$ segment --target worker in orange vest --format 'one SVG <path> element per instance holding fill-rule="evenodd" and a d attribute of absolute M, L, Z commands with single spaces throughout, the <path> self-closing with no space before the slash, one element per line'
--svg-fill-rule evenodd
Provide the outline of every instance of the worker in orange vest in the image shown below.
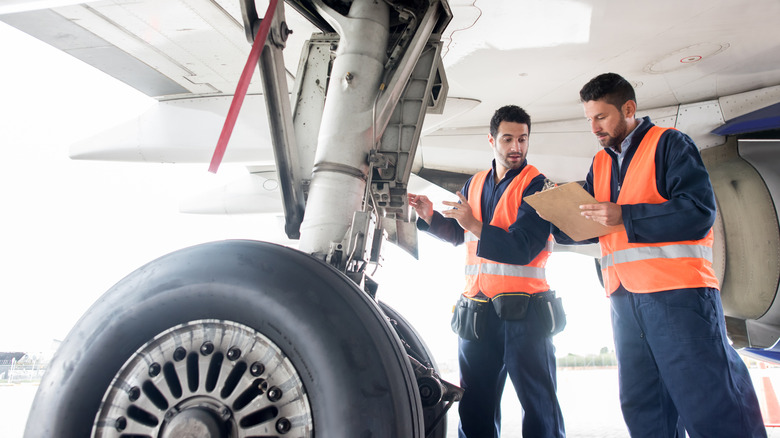
<path fill-rule="evenodd" d="M 439 213 L 434 210 L 431 201 L 424 195 L 408 194 L 408 201 L 418 214 L 418 228 L 455 245 L 466 243 L 467 253 L 465 270 L 466 285 L 453 314 L 452 327 L 459 336 L 460 385 L 465 391 L 459 403 L 459 438 L 500 437 L 500 401 L 508 374 L 524 410 L 523 437 L 564 437 L 564 424 L 556 393 L 556 366 L 552 336 L 564 327 L 563 309 L 546 282 L 545 265 L 551 251 L 550 226 L 522 199 L 543 189 L 547 178 L 526 162 L 531 124 L 529 115 L 520 107 L 511 105 L 497 109 L 491 120 L 488 141 L 494 154 L 492 167 L 471 177 L 458 194 L 458 202 L 443 202 L 450 208 Z"/>
<path fill-rule="evenodd" d="M 692 140 L 678 130 L 656 127 L 648 117 L 635 118 L 637 105 L 634 89 L 622 76 L 608 72 L 593 78 L 579 91 L 586 118 L 603 149 L 596 154 L 584 187 L 599 203 L 580 206 L 582 215 L 607 226 L 620 226 L 619 231 L 600 237 L 602 280 L 612 308 L 612 323 L 619 369 L 620 399 L 624 418 L 632 437 L 675 437 L 682 425 L 690 437 L 766 437 L 758 402 L 747 368 L 727 339 L 718 282 L 712 267 L 713 224 L 716 216 L 716 203 L 708 173 Z M 554 226 L 553 233 L 558 243 L 576 243 Z"/>

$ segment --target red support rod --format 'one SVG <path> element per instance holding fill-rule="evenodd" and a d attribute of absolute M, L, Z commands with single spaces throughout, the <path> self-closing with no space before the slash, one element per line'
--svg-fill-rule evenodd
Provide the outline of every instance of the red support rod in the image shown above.
<path fill-rule="evenodd" d="M 258 64 L 259 57 L 265 44 L 278 1 L 279 0 L 271 0 L 263 20 L 261 21 L 259 29 L 248 58 L 239 80 L 221 133 L 209 167 L 209 172 L 216 173 L 222 160 L 245 96 L 253 73 L 255 68 Z"/>

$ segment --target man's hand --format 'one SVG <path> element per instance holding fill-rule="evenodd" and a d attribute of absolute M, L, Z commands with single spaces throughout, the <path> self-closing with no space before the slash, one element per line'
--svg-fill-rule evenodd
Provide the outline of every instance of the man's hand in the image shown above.
<path fill-rule="evenodd" d="M 461 192 L 456 192 L 460 202 L 443 201 L 444 204 L 453 208 L 451 209 L 442 211 L 442 215 L 448 218 L 453 218 L 457 220 L 461 227 L 473 233 L 477 238 L 481 238 L 482 223 L 474 217 L 471 207 L 468 203 L 467 199 L 463 196 Z"/>
<path fill-rule="evenodd" d="M 609 202 L 602 202 L 597 204 L 590 204 L 580 205 L 581 215 L 597 222 L 603 225 L 608 226 L 623 225 L 621 205 Z"/>
<path fill-rule="evenodd" d="M 418 216 L 419 217 L 429 224 L 433 215 L 433 205 L 427 196 L 423 195 L 419 195 L 408 193 L 407 197 L 409 205 L 414 208 Z"/>

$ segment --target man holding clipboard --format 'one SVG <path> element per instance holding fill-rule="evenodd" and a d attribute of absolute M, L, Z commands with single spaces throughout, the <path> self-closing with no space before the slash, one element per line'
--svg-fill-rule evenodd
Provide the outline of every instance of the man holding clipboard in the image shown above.
<path fill-rule="evenodd" d="M 581 217 L 601 225 L 603 229 L 585 237 L 600 236 L 602 278 L 612 309 L 612 323 L 619 369 L 621 406 L 631 437 L 675 437 L 678 431 L 678 418 L 690 437 L 766 437 L 757 398 L 745 365 L 727 339 L 718 282 L 712 267 L 713 225 L 716 213 L 714 192 L 697 148 L 688 136 L 676 130 L 654 126 L 648 118 L 635 119 L 637 103 L 633 88 L 628 81 L 613 72 L 592 78 L 580 91 L 586 117 L 603 150 L 597 152 L 583 189 L 597 201 L 579 205 Z M 556 241 L 563 244 L 584 243 L 553 227 Z M 559 226 L 564 223 L 541 212 L 542 216 Z"/>

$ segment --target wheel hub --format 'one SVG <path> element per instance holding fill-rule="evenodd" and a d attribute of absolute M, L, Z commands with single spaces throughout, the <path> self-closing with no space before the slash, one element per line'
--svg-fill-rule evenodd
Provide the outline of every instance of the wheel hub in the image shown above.
<path fill-rule="evenodd" d="M 207 409 L 194 408 L 182 411 L 175 414 L 164 428 L 160 438 L 201 437 L 210 437 L 219 438 L 229 436 L 225 434 L 226 426 L 223 421 Z"/>
<path fill-rule="evenodd" d="M 117 373 L 105 394 L 93 427 L 92 437 L 200 437 L 233 438 L 256 436 L 284 435 L 295 431 L 295 436 L 310 437 L 313 433 L 311 409 L 301 379 L 289 359 L 273 342 L 252 328 L 231 321 L 201 320 L 177 326 L 162 332 L 134 353 Z"/>

